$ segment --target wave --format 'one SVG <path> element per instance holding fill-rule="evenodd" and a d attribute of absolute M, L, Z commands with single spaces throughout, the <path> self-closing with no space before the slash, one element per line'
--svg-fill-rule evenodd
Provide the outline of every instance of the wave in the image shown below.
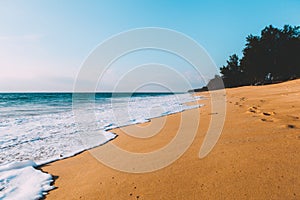
<path fill-rule="evenodd" d="M 38 180 L 35 184 L 39 189 L 30 188 L 30 190 L 37 192 L 32 193 L 29 199 L 34 199 L 51 188 L 51 175 L 38 171 L 34 167 L 50 162 L 72 156 L 78 153 L 105 143 L 117 137 L 110 130 L 116 128 L 149 121 L 150 119 L 175 113 L 190 109 L 196 108 L 202 106 L 197 104 L 190 107 L 184 103 L 195 101 L 200 97 L 195 97 L 190 94 L 178 94 L 174 95 L 166 94 L 153 94 L 143 94 L 130 96 L 125 94 L 112 94 L 98 95 L 94 101 L 90 102 L 81 98 L 78 106 L 74 108 L 70 94 L 0 94 L 0 97 L 6 96 L 11 102 L 7 101 L 5 106 L 0 107 L 0 178 L 0 199 L 13 195 L 29 195 L 25 192 L 13 188 L 18 188 L 22 187 L 24 178 L 30 174 Z M 90 113 L 93 117 L 85 118 L 81 116 L 84 120 L 82 121 L 78 120 L 78 113 Z M 79 112 L 74 112 L 74 109 L 79 109 Z"/>

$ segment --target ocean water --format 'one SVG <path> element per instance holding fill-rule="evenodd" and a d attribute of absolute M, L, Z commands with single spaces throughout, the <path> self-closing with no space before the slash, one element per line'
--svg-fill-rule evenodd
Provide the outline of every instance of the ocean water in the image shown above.
<path fill-rule="evenodd" d="M 52 180 L 51 175 L 38 171 L 33 167 L 73 155 L 80 152 L 108 142 L 117 136 L 109 130 L 114 128 L 148 121 L 153 118 L 183 111 L 189 109 L 197 108 L 202 105 L 189 106 L 184 103 L 195 101 L 200 97 L 195 97 L 190 94 L 144 93 L 129 94 L 123 93 L 114 94 L 108 93 L 86 94 L 58 93 L 2 93 L 0 96 L 0 199 L 13 199 L 13 197 L 23 197 L 26 199 L 35 199 L 40 197 L 53 187 L 50 184 Z M 33 188 L 28 188 L 28 176 L 33 178 Z M 36 191 L 29 194 L 28 191 Z"/>

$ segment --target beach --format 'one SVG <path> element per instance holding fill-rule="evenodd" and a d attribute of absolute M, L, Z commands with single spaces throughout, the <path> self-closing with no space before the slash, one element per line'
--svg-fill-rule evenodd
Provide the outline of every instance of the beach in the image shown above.
<path fill-rule="evenodd" d="M 194 115 L 200 113 L 200 123 L 195 137 L 191 145 L 183 155 L 173 163 L 161 169 L 152 172 L 136 174 L 123 172 L 110 168 L 94 158 L 91 152 L 100 151 L 106 144 L 66 159 L 50 163 L 41 167 L 42 170 L 54 176 L 55 180 L 54 184 L 56 188 L 46 195 L 46 199 L 195 199 L 300 199 L 300 79 L 277 84 L 261 86 L 248 86 L 230 89 L 226 89 L 226 118 L 222 133 L 216 145 L 210 153 L 202 159 L 199 158 L 199 151 L 202 144 L 212 116 L 220 113 L 211 112 L 210 92 L 203 92 L 196 94 L 206 97 L 198 102 L 205 106 L 154 119 L 149 122 L 112 130 L 118 137 L 109 142 L 117 146 L 132 152 L 150 152 L 163 147 L 171 141 L 178 131 L 180 122 L 182 118 L 182 113 L 192 122 L 196 116 Z M 140 133 L 146 135 L 156 127 L 149 124 L 158 124 L 162 121 L 166 122 L 163 128 L 154 136 L 145 139 L 132 137 L 123 132 L 134 127 L 144 127 Z M 188 124 L 181 129 L 188 134 L 190 130 Z"/>

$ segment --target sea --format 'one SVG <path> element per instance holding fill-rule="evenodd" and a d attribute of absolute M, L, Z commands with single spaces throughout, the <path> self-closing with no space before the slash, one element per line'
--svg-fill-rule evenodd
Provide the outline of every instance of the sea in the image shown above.
<path fill-rule="evenodd" d="M 50 162 L 69 157 L 81 152 L 106 143 L 115 138 L 116 136 L 113 132 L 114 128 L 147 122 L 153 118 L 159 117 L 203 106 L 200 104 L 187 105 L 188 102 L 195 102 L 202 98 L 188 93 L 75 93 L 0 93 L 0 199 L 38 199 L 43 197 L 49 190 L 53 189 L 52 183 L 53 179 L 51 175 L 38 170 L 37 167 Z"/>

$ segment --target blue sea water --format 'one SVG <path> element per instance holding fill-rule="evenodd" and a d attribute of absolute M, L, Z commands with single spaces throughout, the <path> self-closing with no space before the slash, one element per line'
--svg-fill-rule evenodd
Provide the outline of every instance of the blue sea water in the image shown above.
<path fill-rule="evenodd" d="M 14 161 L 33 160 L 38 163 L 42 163 L 66 157 L 78 152 L 106 142 L 114 138 L 114 134 L 107 131 L 110 129 L 131 124 L 144 122 L 152 118 L 169 114 L 192 108 L 184 104 L 185 102 L 194 101 L 194 97 L 189 94 L 151 93 L 101 93 L 91 94 L 83 93 L 79 94 L 65 93 L 0 93 L 0 164 Z M 75 118 L 74 110 L 80 107 L 81 113 L 91 113 L 95 117 L 89 121 L 84 121 L 87 126 L 80 126 L 80 122 Z M 93 144 L 83 144 L 81 135 L 87 132 L 92 132 L 99 133 L 99 140 Z M 77 102 L 75 106 L 73 102 Z"/>
<path fill-rule="evenodd" d="M 36 166 L 74 155 L 80 152 L 108 142 L 117 136 L 112 132 L 113 128 L 134 124 L 146 122 L 153 118 L 166 115 L 201 106 L 197 104 L 190 107 L 185 103 L 198 100 L 200 97 L 195 97 L 190 94 L 150 93 L 137 93 L 133 94 L 125 93 L 99 93 L 95 94 L 81 93 L 77 94 L 67 93 L 0 93 L 0 199 L 34 199 L 39 198 L 47 191 L 52 189 L 52 176 L 44 173 L 34 168 Z"/>

